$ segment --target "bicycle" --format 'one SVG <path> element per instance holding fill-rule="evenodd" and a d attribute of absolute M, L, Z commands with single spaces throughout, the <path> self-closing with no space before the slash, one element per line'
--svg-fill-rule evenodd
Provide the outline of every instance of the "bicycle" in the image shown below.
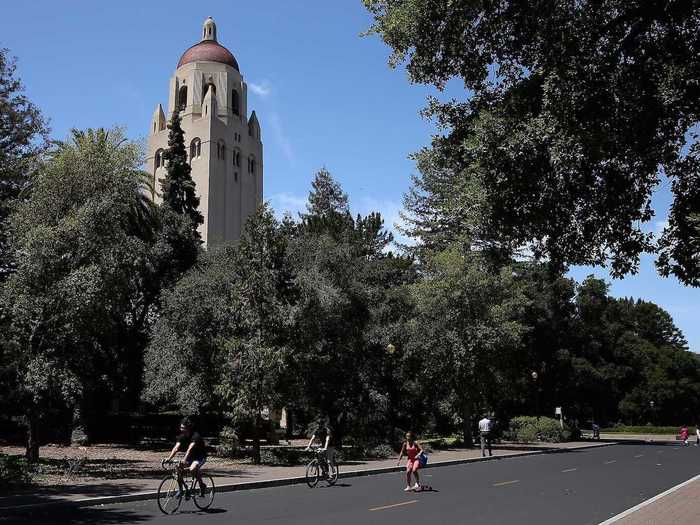
<path fill-rule="evenodd" d="M 201 478 L 205 486 L 194 487 L 198 480 L 189 474 L 189 470 L 182 468 L 179 463 L 175 463 L 174 467 L 169 469 L 165 465 L 174 463 L 163 460 L 160 467 L 170 472 L 160 483 L 157 494 L 157 500 L 159 508 L 164 514 L 173 514 L 178 510 L 181 504 L 183 495 L 187 501 L 191 497 L 196 507 L 201 510 L 205 510 L 209 508 L 213 502 L 215 491 L 215 485 L 212 477 L 206 474 L 200 472 Z M 187 474 L 191 478 L 188 486 Z"/>
<path fill-rule="evenodd" d="M 329 486 L 333 485 L 337 482 L 339 475 L 339 469 L 334 459 L 329 462 L 325 451 L 321 449 L 315 449 L 314 452 L 316 457 L 309 462 L 306 468 L 306 483 L 310 488 L 314 488 L 318 483 L 320 479 L 325 479 Z"/>

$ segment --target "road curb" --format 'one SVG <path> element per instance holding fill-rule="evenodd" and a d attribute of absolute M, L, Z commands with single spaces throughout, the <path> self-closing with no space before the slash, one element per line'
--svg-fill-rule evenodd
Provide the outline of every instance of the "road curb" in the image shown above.
<path fill-rule="evenodd" d="M 0 511 L 4 514 L 14 514 L 59 508 L 75 508 L 156 499 L 158 492 L 152 491 L 112 496 L 103 496 L 72 500 L 64 500 L 12 506 L 0 506 Z M 423 469 L 428 469 L 479 462 L 504 460 L 536 455 L 562 453 L 595 448 L 602 448 L 618 444 L 618 442 L 590 444 L 574 448 L 550 448 L 528 451 L 500 456 L 480 457 L 441 461 L 427 464 Z M 226 484 L 216 487 L 217 493 L 268 488 L 306 483 L 304 476 Z M 366 476 L 405 471 L 405 466 L 394 466 L 342 472 L 338 475 L 341 479 Z"/>

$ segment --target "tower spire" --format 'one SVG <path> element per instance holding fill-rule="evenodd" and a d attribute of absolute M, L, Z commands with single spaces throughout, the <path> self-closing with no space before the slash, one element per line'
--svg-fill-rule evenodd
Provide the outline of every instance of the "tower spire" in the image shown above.
<path fill-rule="evenodd" d="M 203 25 L 202 41 L 217 41 L 217 32 L 216 25 L 212 17 L 210 15 L 205 21 Z"/>

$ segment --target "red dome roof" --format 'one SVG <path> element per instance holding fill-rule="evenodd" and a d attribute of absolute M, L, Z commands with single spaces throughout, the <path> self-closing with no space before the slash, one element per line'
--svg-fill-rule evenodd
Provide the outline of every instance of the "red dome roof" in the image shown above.
<path fill-rule="evenodd" d="M 238 63 L 232 53 L 227 49 L 214 40 L 202 40 L 185 51 L 178 63 L 177 68 L 185 64 L 197 61 L 208 61 L 217 62 L 229 65 L 239 71 Z"/>

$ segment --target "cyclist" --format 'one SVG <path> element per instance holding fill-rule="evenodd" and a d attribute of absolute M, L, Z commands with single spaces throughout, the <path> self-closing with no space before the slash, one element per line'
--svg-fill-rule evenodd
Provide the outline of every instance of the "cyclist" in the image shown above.
<path fill-rule="evenodd" d="M 404 491 L 419 490 L 421 489 L 420 481 L 418 471 L 420 467 L 420 462 L 418 457 L 422 450 L 420 446 L 415 440 L 415 436 L 412 431 L 407 432 L 405 437 L 406 439 L 402 446 L 397 463 L 399 465 L 404 454 L 405 453 L 408 459 L 406 466 L 406 473 L 407 485 Z M 415 484 L 411 487 L 411 477 L 412 473 L 415 479 Z"/>
<path fill-rule="evenodd" d="M 206 486 L 201 477 L 201 467 L 205 464 L 207 457 L 206 445 L 200 434 L 194 430 L 194 426 L 191 420 L 186 417 L 180 423 L 180 433 L 172 450 L 165 462 L 171 461 L 178 451 L 184 451 L 185 455 L 179 465 L 183 468 L 187 468 L 199 484 L 202 495 L 204 495 Z"/>
<path fill-rule="evenodd" d="M 325 474 L 329 464 L 334 464 L 335 460 L 335 447 L 331 445 L 332 441 L 332 435 L 329 426 L 321 423 L 313 433 L 305 450 L 309 451 L 316 440 L 320 445 L 320 450 L 324 452 L 322 456 L 325 460 L 321 465 Z"/>

